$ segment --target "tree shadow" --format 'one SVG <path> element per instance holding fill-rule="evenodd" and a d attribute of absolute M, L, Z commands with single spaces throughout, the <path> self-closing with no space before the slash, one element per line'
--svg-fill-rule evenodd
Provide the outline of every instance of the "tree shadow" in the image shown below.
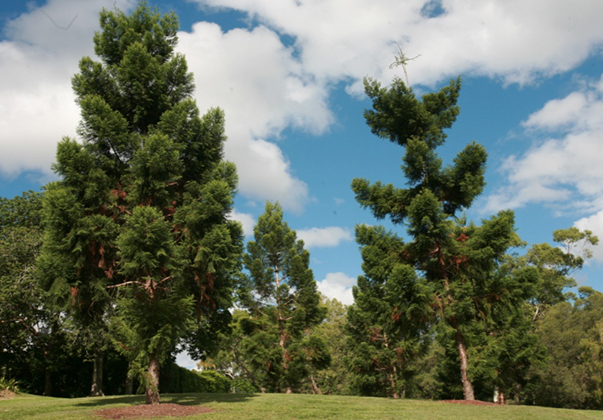
<path fill-rule="evenodd" d="M 258 396 L 260 394 L 230 393 L 188 393 L 184 394 L 162 394 L 162 402 L 167 402 L 186 405 L 197 405 L 212 402 L 225 402 L 232 403 L 249 401 L 249 400 Z"/>
<path fill-rule="evenodd" d="M 212 402 L 227 402 L 229 403 L 244 402 L 258 396 L 260 394 L 228 393 L 185 393 L 181 394 L 161 394 L 161 403 L 170 403 L 186 405 L 200 405 Z M 85 401 L 79 401 L 73 405 L 81 407 L 102 407 L 112 405 L 122 404 L 133 405 L 144 404 L 145 400 L 144 395 L 129 395 L 127 396 L 112 396 L 93 398 L 86 398 Z"/>
<path fill-rule="evenodd" d="M 82 398 L 83 401 L 79 401 L 73 405 L 75 406 L 88 407 L 97 407 L 109 405 L 124 404 L 132 405 L 144 403 L 144 395 L 129 395 L 125 396 L 117 396 L 95 397 L 90 397 Z"/>

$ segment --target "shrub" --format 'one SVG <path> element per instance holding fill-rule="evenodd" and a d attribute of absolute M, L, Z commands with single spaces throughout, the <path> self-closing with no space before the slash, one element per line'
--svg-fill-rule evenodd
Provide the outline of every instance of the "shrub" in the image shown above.
<path fill-rule="evenodd" d="M 1 377 L 0 378 L 0 392 L 4 391 L 8 391 L 12 392 L 17 393 L 19 392 L 19 388 L 18 383 L 15 379 L 8 379 L 3 376 Z"/>

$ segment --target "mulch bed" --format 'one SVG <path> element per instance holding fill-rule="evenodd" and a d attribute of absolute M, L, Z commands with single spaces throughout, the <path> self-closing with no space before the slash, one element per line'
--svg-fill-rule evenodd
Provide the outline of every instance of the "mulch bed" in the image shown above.
<path fill-rule="evenodd" d="M 94 413 L 106 419 L 125 419 L 150 418 L 163 416 L 182 417 L 189 416 L 195 414 L 213 412 L 209 408 L 198 406 L 174 404 L 170 403 L 163 403 L 159 404 L 144 404 L 125 407 L 111 408 L 99 410 Z"/>
<path fill-rule="evenodd" d="M 0 393 L 0 400 L 5 399 L 11 399 L 15 397 L 17 395 L 13 392 L 8 390 L 1 390 Z"/>
<path fill-rule="evenodd" d="M 491 402 L 488 402 L 476 400 L 471 401 L 465 400 L 442 400 L 441 402 L 447 403 L 458 404 L 468 405 L 485 406 L 493 406 L 502 407 L 503 405 Z"/>

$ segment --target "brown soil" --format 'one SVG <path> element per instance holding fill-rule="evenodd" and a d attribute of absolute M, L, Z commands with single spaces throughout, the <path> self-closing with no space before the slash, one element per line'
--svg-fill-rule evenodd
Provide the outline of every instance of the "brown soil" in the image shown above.
<path fill-rule="evenodd" d="M 16 394 L 14 392 L 7 390 L 1 390 L 0 393 L 0 400 L 6 399 L 10 399 L 14 398 Z"/>
<path fill-rule="evenodd" d="M 471 401 L 465 400 L 442 400 L 441 402 L 447 403 L 458 404 L 468 405 L 485 406 L 502 406 L 502 405 L 495 403 L 476 400 Z"/>
<path fill-rule="evenodd" d="M 211 412 L 214 411 L 206 407 L 196 406 L 165 403 L 159 404 L 146 404 L 123 407 L 103 409 L 95 412 L 95 414 L 107 419 L 127 419 L 150 418 L 164 416 L 183 417 L 201 413 Z"/>

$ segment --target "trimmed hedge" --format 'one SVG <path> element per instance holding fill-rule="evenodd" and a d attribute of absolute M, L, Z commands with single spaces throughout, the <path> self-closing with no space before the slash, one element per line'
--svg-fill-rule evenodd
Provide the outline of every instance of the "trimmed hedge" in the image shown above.
<path fill-rule="evenodd" d="M 226 393 L 230 392 L 231 384 L 231 380 L 223 375 L 216 371 L 208 370 L 200 372 L 196 371 L 192 371 L 179 366 L 172 362 L 168 362 L 161 369 L 159 389 L 161 393 Z"/>

